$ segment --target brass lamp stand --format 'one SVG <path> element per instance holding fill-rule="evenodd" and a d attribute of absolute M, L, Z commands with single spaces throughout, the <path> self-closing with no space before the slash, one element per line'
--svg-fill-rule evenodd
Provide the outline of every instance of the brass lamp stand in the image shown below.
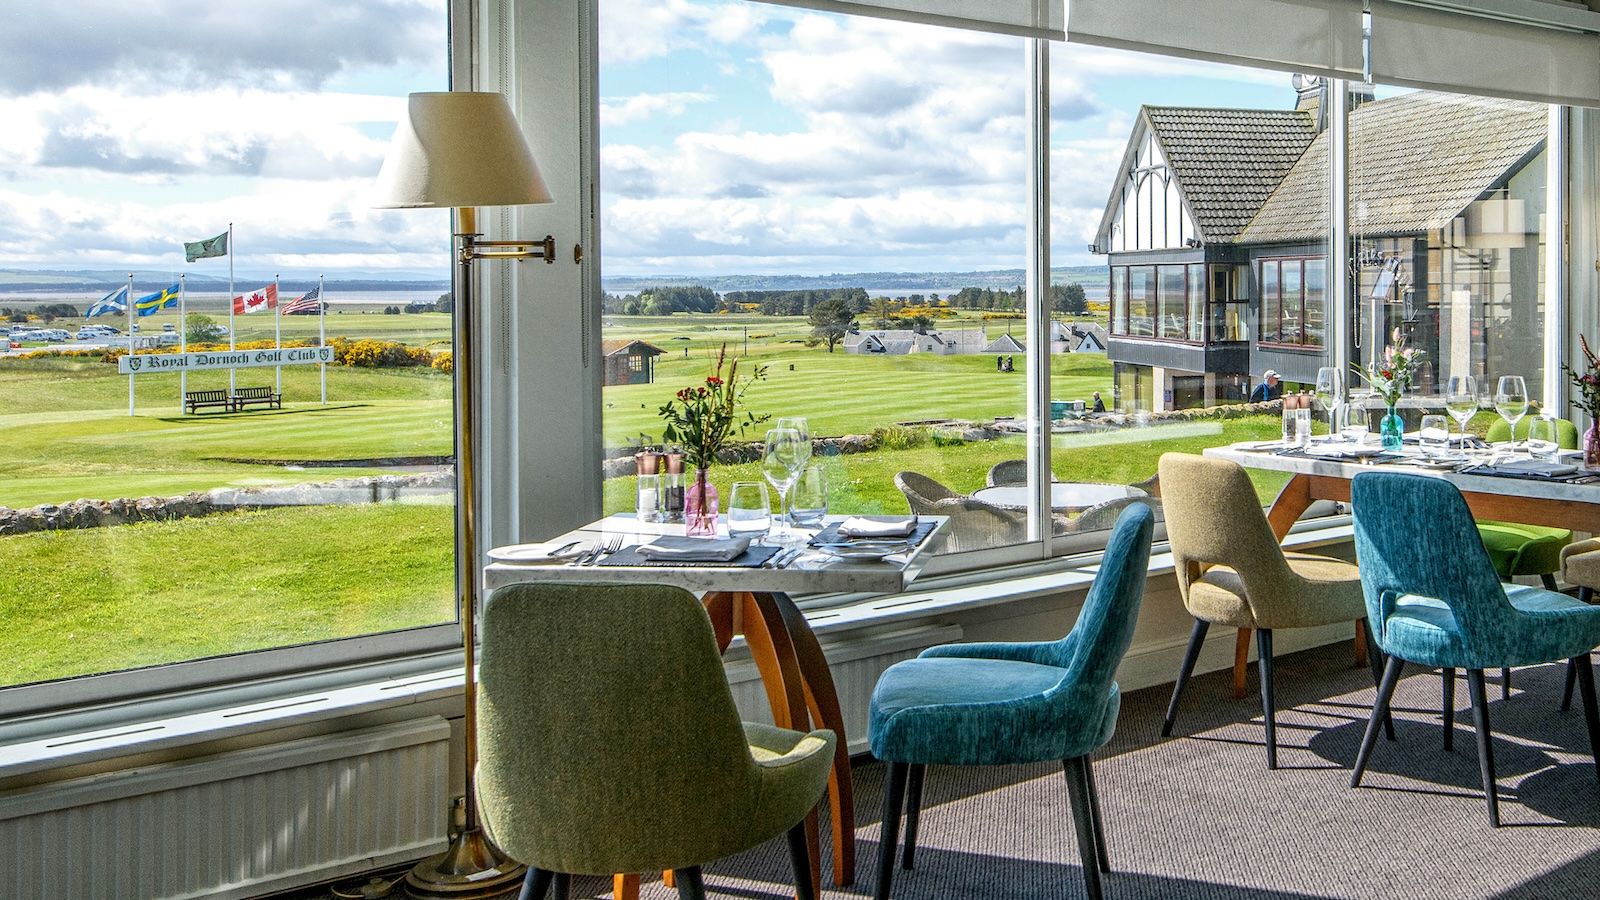
<path fill-rule="evenodd" d="M 455 588 L 463 631 L 465 800 L 451 812 L 457 828 L 447 851 L 419 862 L 405 877 L 406 893 L 413 897 L 476 900 L 504 894 L 525 876 L 526 866 L 507 857 L 484 834 L 475 795 L 476 745 L 476 616 L 478 600 L 478 516 L 475 472 L 480 401 L 476 395 L 474 335 L 478 324 L 473 266 L 475 259 L 538 259 L 554 263 L 555 243 L 552 235 L 540 241 L 477 241 L 475 207 L 553 202 L 506 99 L 497 93 L 447 92 L 410 95 L 406 118 L 400 122 L 379 177 L 377 206 L 387 208 L 455 208 L 458 222 L 454 236 L 453 379 L 455 402 L 455 454 L 457 487 Z"/>

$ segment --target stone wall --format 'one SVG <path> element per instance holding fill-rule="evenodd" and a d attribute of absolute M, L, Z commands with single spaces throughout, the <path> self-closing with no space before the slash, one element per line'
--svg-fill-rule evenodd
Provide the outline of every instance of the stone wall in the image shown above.
<path fill-rule="evenodd" d="M 194 492 L 178 497 L 147 497 L 135 499 L 97 500 L 82 499 L 59 505 L 45 505 L 19 510 L 0 507 L 0 536 L 43 531 L 113 526 L 152 521 L 166 521 L 198 517 L 236 510 L 315 505 L 347 505 L 372 503 L 452 493 L 455 489 L 454 467 L 443 467 L 439 471 L 419 474 L 352 477 L 318 483 L 238 489 L 221 487 L 207 492 Z"/>

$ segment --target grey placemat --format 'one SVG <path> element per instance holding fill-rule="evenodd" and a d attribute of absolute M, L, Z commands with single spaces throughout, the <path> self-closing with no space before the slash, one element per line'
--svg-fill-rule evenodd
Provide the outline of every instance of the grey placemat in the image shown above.
<path fill-rule="evenodd" d="M 726 561 L 650 560 L 639 554 L 637 546 L 629 546 L 605 557 L 597 564 L 601 566 L 689 567 L 759 567 L 784 548 L 772 546 L 752 545 L 739 557 Z"/>

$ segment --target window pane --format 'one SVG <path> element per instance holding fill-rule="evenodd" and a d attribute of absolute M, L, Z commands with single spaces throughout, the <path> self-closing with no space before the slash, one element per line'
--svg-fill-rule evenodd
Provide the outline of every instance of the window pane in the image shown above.
<path fill-rule="evenodd" d="M 1110 299 L 1111 332 L 1116 333 L 1128 333 L 1128 308 L 1127 293 L 1128 273 L 1126 267 L 1112 267 L 1110 274 Z"/>
<path fill-rule="evenodd" d="M 1281 331 L 1283 315 L 1283 293 L 1280 283 L 1280 265 L 1277 260 L 1262 261 L 1260 268 L 1260 340 L 1265 343 L 1281 343 Z"/>
<path fill-rule="evenodd" d="M 1136 266 L 1129 269 L 1129 334 L 1136 337 L 1149 337 L 1154 335 L 1155 291 L 1155 266 Z"/>
<path fill-rule="evenodd" d="M 1187 267 L 1186 275 L 1187 297 L 1187 310 L 1188 340 L 1199 341 L 1204 339 L 1205 305 L 1206 280 L 1204 273 L 1206 267 L 1202 264 L 1194 264 Z"/>
<path fill-rule="evenodd" d="M 1300 324 L 1304 299 L 1302 275 L 1302 260 L 1285 260 L 1279 264 L 1281 305 L 1280 312 L 1279 340 L 1284 343 L 1301 343 Z"/>
<path fill-rule="evenodd" d="M 1185 319 L 1186 313 L 1186 301 L 1185 266 L 1159 266 L 1160 283 L 1159 287 L 1160 329 L 1159 336 L 1168 339 L 1180 340 L 1186 338 L 1187 328 Z"/>
<path fill-rule="evenodd" d="M 1020 202 L 1026 179 L 1022 39 L 767 5 L 685 0 L 667 25 L 642 27 L 639 4 L 604 0 L 600 4 L 600 140 L 603 273 L 605 512 L 638 512 L 636 451 L 691 443 L 660 415 L 681 390 L 704 385 L 723 349 L 742 379 L 763 371 L 742 396 L 741 406 L 760 420 L 733 431 L 708 474 L 724 499 L 735 481 L 762 482 L 761 442 L 778 417 L 806 417 L 815 459 L 828 475 L 830 513 L 842 514 L 927 512 L 940 498 L 983 492 L 991 468 L 1027 458 L 1027 301 L 1021 288 L 1026 246 Z M 947 551 L 1013 545 L 1026 539 L 1026 490 L 991 497 L 996 515 L 966 517 Z M 1104 339 L 1106 278 L 1098 266 L 1079 306 L 1073 291 L 1063 293 L 1062 345 Z M 1101 361 L 1092 380 L 1110 396 L 1109 368 Z M 1073 353 L 1049 357 L 1074 374 L 1081 363 Z M 1020 467 L 1007 465 L 1001 478 L 1019 479 Z M 650 365 L 621 364 L 642 355 Z"/>
<path fill-rule="evenodd" d="M 1303 320 L 1304 324 L 1301 342 L 1308 345 L 1323 346 L 1326 341 L 1326 259 L 1319 258 L 1304 260 L 1304 275 L 1305 279 L 1303 311 Z"/>
<path fill-rule="evenodd" d="M 0 358 L 0 618 L 10 632 L 3 687 L 454 622 L 454 505 L 449 219 L 442 211 L 373 211 L 371 188 L 408 92 L 448 89 L 446 5 L 440 4 L 261 6 L 246 16 L 159 16 L 160 40 L 145 54 L 102 49 L 133 46 L 122 17 L 97 18 L 71 6 L 43 6 L 11 24 L 15 46 L 37 48 L 35 57 L 15 59 L 28 76 L 0 87 L 9 134 L 40 137 L 1 145 L 6 176 L 0 183 L 0 267 L 14 273 L 0 302 L 13 342 L 35 352 Z M 332 364 L 304 363 L 319 347 L 331 348 Z M 184 243 L 204 241 L 197 259 L 186 263 Z M 253 364 L 287 347 L 282 366 Z M 159 13 L 132 13 L 148 29 Z M 42 271 L 81 272 L 69 282 Z"/>

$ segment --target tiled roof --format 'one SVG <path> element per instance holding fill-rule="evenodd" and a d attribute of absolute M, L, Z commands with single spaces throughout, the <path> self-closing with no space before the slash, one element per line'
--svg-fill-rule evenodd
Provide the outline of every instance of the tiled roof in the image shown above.
<path fill-rule="evenodd" d="M 602 351 L 604 356 L 612 356 L 624 351 L 628 351 L 636 345 L 640 348 L 638 353 L 659 355 L 666 352 L 660 348 L 643 341 L 622 339 L 602 340 Z"/>
<path fill-rule="evenodd" d="M 1547 106 L 1528 102 L 1427 92 L 1417 92 L 1359 106 L 1351 114 L 1351 231 L 1357 234 L 1404 234 L 1442 228 L 1523 160 L 1539 150 L 1547 134 Z M 1241 244 L 1320 239 L 1330 234 L 1326 203 L 1329 137 L 1324 132 L 1315 141 L 1237 239 Z"/>
<path fill-rule="evenodd" d="M 1146 106 L 1142 111 L 1171 167 L 1202 238 L 1208 242 L 1233 242 L 1313 141 L 1314 125 L 1309 112 L 1239 109 L 1213 109 Z"/>

